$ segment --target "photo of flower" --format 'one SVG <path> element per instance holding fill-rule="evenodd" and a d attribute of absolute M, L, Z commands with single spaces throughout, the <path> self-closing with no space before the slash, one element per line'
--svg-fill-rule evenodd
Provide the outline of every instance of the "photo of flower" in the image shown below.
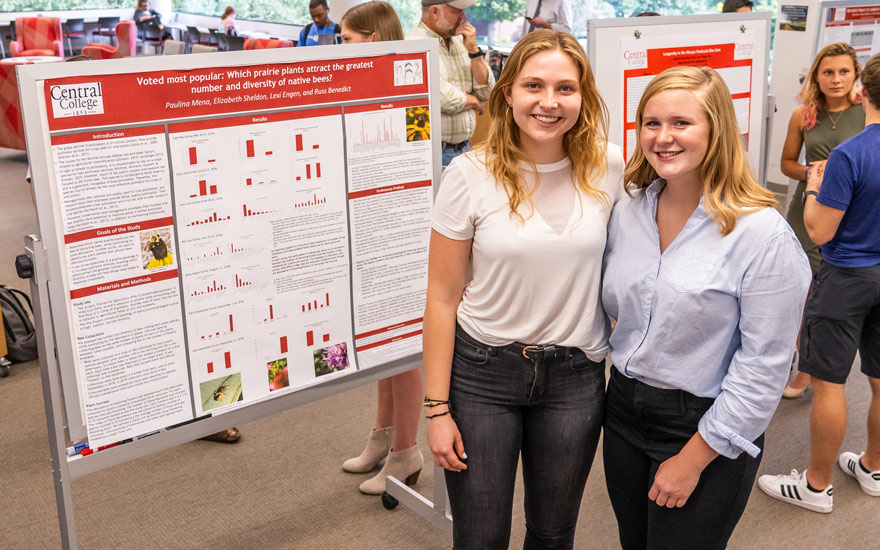
<path fill-rule="evenodd" d="M 282 358 L 267 363 L 269 390 L 271 391 L 275 391 L 289 386 L 288 366 L 288 362 L 286 358 Z"/>
<path fill-rule="evenodd" d="M 349 365 L 346 342 L 342 342 L 331 346 L 315 350 L 313 351 L 315 371 L 316 376 L 322 376 L 330 373 L 337 372 L 347 369 Z"/>
<path fill-rule="evenodd" d="M 422 106 L 418 107 L 410 107 L 406 108 L 406 138 L 408 142 L 421 141 L 425 141 L 430 139 L 430 119 L 428 106 Z"/>

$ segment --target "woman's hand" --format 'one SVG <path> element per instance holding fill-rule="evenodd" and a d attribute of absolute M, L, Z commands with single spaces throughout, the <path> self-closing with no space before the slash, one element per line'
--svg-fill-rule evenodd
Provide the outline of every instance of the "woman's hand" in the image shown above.
<path fill-rule="evenodd" d="M 659 506 L 664 506 L 668 508 L 683 507 L 698 484 L 703 469 L 717 457 L 718 453 L 707 444 L 698 431 L 691 438 L 678 454 L 661 463 L 655 475 L 653 484 L 649 491 L 649 499 L 653 501 Z"/>
<path fill-rule="evenodd" d="M 699 481 L 702 470 L 698 465 L 689 460 L 680 453 L 663 462 L 659 467 L 655 475 L 653 484 L 649 492 L 649 499 L 653 501 L 659 506 L 664 506 L 668 508 L 683 507 Z"/>
<path fill-rule="evenodd" d="M 460 433 L 451 415 L 450 414 L 433 418 L 427 420 L 427 432 L 429 446 L 433 455 L 435 464 L 447 470 L 458 472 L 466 469 L 467 465 L 459 459 L 467 459 Z"/>

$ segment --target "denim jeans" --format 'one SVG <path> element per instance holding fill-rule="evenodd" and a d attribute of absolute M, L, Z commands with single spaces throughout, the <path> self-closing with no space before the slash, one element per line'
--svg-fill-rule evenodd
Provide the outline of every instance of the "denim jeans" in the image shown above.
<path fill-rule="evenodd" d="M 442 157 L 442 165 L 444 168 L 456 157 L 464 153 L 469 150 L 470 146 L 469 141 L 464 147 L 458 150 L 450 147 L 441 147 Z"/>
<path fill-rule="evenodd" d="M 461 472 L 445 472 L 453 520 L 454 549 L 508 550 L 514 490 L 518 460 L 522 453 L 526 526 L 525 549 L 571 549 L 581 500 L 598 441 L 604 406 L 604 364 L 591 361 L 579 349 L 566 348 L 560 357 L 531 360 L 523 356 L 523 346 L 518 344 L 499 347 L 488 346 L 473 339 L 459 327 L 456 332 L 449 401 L 463 441 L 468 469 Z"/>
<path fill-rule="evenodd" d="M 684 507 L 671 509 L 659 506 L 647 497 L 659 465 L 679 452 L 696 432 L 700 419 L 713 403 L 714 399 L 695 396 L 682 390 L 658 389 L 623 375 L 613 366 L 606 404 L 603 452 L 607 489 L 618 524 L 621 547 L 625 550 L 698 549 L 703 550 L 724 549 L 747 504 L 761 458 L 760 454 L 755 459 L 744 452 L 735 460 L 718 455 L 702 472 L 699 482 Z M 753 443 L 763 449 L 763 434 Z"/>

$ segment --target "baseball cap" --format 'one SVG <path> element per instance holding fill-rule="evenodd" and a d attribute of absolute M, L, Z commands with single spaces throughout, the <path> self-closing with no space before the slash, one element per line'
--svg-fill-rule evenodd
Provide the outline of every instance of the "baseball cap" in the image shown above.
<path fill-rule="evenodd" d="M 458 9 L 465 9 L 475 4 L 477 0 L 421 0 L 421 5 L 424 7 L 435 5 L 441 5 L 445 4 Z"/>
<path fill-rule="evenodd" d="M 722 8 L 722 12 L 725 13 L 735 12 L 738 8 L 744 7 L 753 8 L 754 4 L 751 0 L 725 0 Z"/>

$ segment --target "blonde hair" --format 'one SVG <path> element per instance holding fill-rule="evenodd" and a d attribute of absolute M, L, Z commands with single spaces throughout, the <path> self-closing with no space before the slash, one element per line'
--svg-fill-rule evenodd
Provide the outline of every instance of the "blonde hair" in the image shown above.
<path fill-rule="evenodd" d="M 739 216 L 763 207 L 772 207 L 777 204 L 773 193 L 758 184 L 748 164 L 729 90 L 720 75 L 709 67 L 675 67 L 663 71 L 649 83 L 641 98 L 636 115 L 637 140 L 640 140 L 645 106 L 651 98 L 662 92 L 670 90 L 687 90 L 699 104 L 708 121 L 710 129 L 707 152 L 699 168 L 703 185 L 702 193 L 704 208 L 718 225 L 722 235 L 727 235 L 734 229 Z M 658 176 L 639 145 L 627 163 L 623 179 L 638 189 L 648 187 Z M 627 186 L 627 194 L 632 192 Z"/>
<path fill-rule="evenodd" d="M 398 16 L 392 6 L 386 2 L 379 0 L 375 0 L 351 7 L 343 16 L 341 20 L 350 29 L 363 35 L 370 35 L 375 34 L 375 41 L 403 40 L 404 36 Z"/>
<path fill-rule="evenodd" d="M 597 183 L 607 170 L 606 152 L 607 142 L 608 111 L 598 92 L 587 56 L 573 35 L 565 32 L 542 29 L 528 34 L 516 44 L 490 96 L 488 107 L 491 123 L 486 141 L 475 149 L 484 151 L 487 168 L 497 181 L 502 182 L 508 195 L 511 212 L 523 220 L 517 209 L 524 201 L 531 205 L 530 193 L 526 188 L 519 164 L 520 160 L 526 160 L 534 164 L 521 147 L 519 128 L 514 120 L 512 109 L 505 98 L 505 91 L 509 90 L 519 75 L 526 61 L 537 54 L 554 51 L 560 51 L 567 55 L 578 68 L 581 99 L 580 113 L 574 125 L 563 137 L 563 147 L 571 163 L 576 186 L 587 194 L 607 203 L 607 195 L 597 187 Z"/>
<path fill-rule="evenodd" d="M 837 42 L 828 45 L 821 49 L 814 59 L 807 76 L 796 99 L 801 103 L 801 127 L 808 130 L 814 127 L 817 121 L 818 110 L 827 108 L 824 94 L 821 90 L 817 78 L 820 64 L 826 57 L 849 56 L 852 61 L 854 69 L 854 83 L 858 80 L 861 68 L 854 49 L 849 44 L 842 42 Z"/>

